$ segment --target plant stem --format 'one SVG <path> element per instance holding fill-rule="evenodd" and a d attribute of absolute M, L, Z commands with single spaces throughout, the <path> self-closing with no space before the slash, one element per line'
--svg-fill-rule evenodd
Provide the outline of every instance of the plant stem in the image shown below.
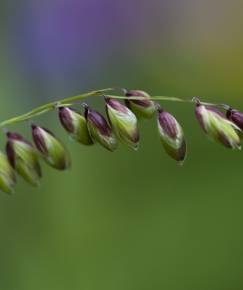
<path fill-rule="evenodd" d="M 95 96 L 93 97 L 104 96 L 104 93 L 115 90 L 114 88 L 107 88 L 101 90 L 93 91 L 79 95 L 71 97 L 66 98 L 58 101 L 51 102 L 36 108 L 26 113 L 4 121 L 0 123 L 0 128 L 5 128 L 6 126 L 29 120 L 35 117 L 46 113 L 50 111 L 54 110 L 59 107 L 66 106 L 72 106 L 74 102 L 79 101 L 88 97 Z M 162 96 L 151 96 L 151 100 L 164 101 L 180 102 L 187 103 L 196 103 L 191 99 L 184 99 L 176 97 Z M 109 97 L 116 99 L 142 100 L 145 98 L 143 97 L 133 97 L 129 96 L 129 97 L 124 96 L 106 95 Z M 205 105 L 214 106 L 221 106 L 221 105 L 210 103 L 201 102 L 201 104 Z"/>
<path fill-rule="evenodd" d="M 67 103 L 71 103 L 91 96 L 100 96 L 104 94 L 106 92 L 113 90 L 112 88 L 106 88 L 108 89 L 96 90 L 98 91 L 93 91 L 83 94 L 67 98 L 66 98 L 62 100 L 51 102 L 49 103 L 34 109 L 29 112 L 10 119 L 4 121 L 0 123 L 0 128 L 3 128 L 7 126 L 28 120 L 40 115 L 45 114 L 45 113 L 55 109 L 58 107 L 62 106 Z"/>
<path fill-rule="evenodd" d="M 151 100 L 164 101 L 180 102 L 187 103 L 194 103 L 195 105 L 195 101 L 193 99 L 193 98 L 188 99 L 184 99 L 176 97 L 162 96 L 151 96 L 150 98 Z M 106 95 L 109 97 L 115 99 L 121 99 L 138 100 L 142 100 L 145 98 L 143 97 L 135 97 L 131 96 L 127 97 L 126 96 L 122 96 Z M 201 102 L 199 103 L 206 106 L 223 107 L 223 105 L 219 104 L 205 102 Z"/>

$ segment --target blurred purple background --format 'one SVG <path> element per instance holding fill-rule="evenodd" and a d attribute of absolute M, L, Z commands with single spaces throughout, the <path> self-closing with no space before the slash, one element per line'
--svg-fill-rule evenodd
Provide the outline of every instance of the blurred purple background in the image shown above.
<path fill-rule="evenodd" d="M 197 1 L 193 0 L 181 1 L 177 0 L 169 1 L 150 0 L 116 1 L 108 0 L 32 1 L 25 0 L 20 2 L 13 1 L 4 6 L 8 13 L 14 13 L 14 17 L 9 23 L 12 29 L 8 30 L 7 45 L 11 58 L 16 69 L 23 76 L 23 81 L 31 83 L 33 87 L 42 88 L 44 96 L 47 92 L 43 88 L 49 87 L 50 92 L 60 91 L 72 94 L 72 90 L 77 91 L 100 87 L 130 85 L 147 87 L 147 84 L 166 90 L 162 93 L 176 94 L 178 90 L 172 89 L 175 85 L 181 89 L 181 94 L 193 93 L 194 86 L 198 87 L 204 77 L 205 87 L 209 87 L 212 94 L 218 92 L 217 83 L 227 81 L 231 84 L 237 85 L 241 80 L 238 73 L 231 77 L 225 74 L 225 70 L 233 70 L 242 73 L 243 69 L 239 64 L 243 43 L 241 35 L 242 19 L 241 14 L 242 6 L 240 1 L 233 1 L 229 6 L 227 1 Z M 209 64 L 211 72 L 210 79 L 208 79 L 208 70 Z M 207 88 L 202 90 L 203 94 L 208 94 Z M 190 83 L 192 89 L 187 89 Z"/>

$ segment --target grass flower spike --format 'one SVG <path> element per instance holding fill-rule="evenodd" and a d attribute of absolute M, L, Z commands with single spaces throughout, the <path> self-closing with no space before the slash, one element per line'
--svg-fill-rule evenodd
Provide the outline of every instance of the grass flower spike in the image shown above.
<path fill-rule="evenodd" d="M 157 126 L 160 140 L 167 154 L 182 165 L 187 155 L 187 145 L 182 127 L 172 114 L 162 109 L 158 102 L 163 101 L 168 101 L 180 103 L 196 104 L 195 113 L 201 127 L 210 139 L 230 149 L 240 149 L 243 136 L 243 113 L 226 105 L 201 102 L 198 98 L 183 98 L 163 96 L 152 96 L 141 90 L 128 90 L 118 89 L 126 94 L 122 96 L 110 95 L 106 94 L 117 89 L 108 88 L 79 95 L 43 105 L 27 113 L 1 122 L 0 127 L 5 131 L 8 126 L 29 120 L 46 113 L 58 109 L 59 119 L 63 127 L 70 137 L 82 145 L 99 145 L 112 152 L 117 149 L 119 141 L 134 150 L 138 149 L 140 137 L 138 126 L 140 119 L 145 118 L 155 123 L 154 115 L 157 111 Z M 69 169 L 71 163 L 69 154 L 61 141 L 55 137 L 53 133 L 42 127 L 32 125 L 32 135 L 35 147 L 21 135 L 7 131 L 7 143 L 6 148 L 7 156 L 0 152 L 0 190 L 7 193 L 12 193 L 16 182 L 15 171 L 29 183 L 35 186 L 39 184 L 42 174 L 39 159 L 43 158 L 50 166 L 59 170 Z M 76 102 L 90 97 L 98 97 L 103 99 L 108 121 L 100 112 L 83 103 L 84 115 L 74 108 Z M 122 104 L 119 100 L 126 101 Z"/>

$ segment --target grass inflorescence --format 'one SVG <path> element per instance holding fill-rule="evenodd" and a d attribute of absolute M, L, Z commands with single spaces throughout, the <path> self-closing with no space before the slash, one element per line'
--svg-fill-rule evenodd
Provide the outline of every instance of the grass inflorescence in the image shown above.
<path fill-rule="evenodd" d="M 57 110 L 60 123 L 72 139 L 85 146 L 93 146 L 97 144 L 112 152 L 118 149 L 118 144 L 122 143 L 132 150 L 138 150 L 140 137 L 138 125 L 140 119 L 152 119 L 156 115 L 159 139 L 166 153 L 179 164 L 183 164 L 187 153 L 187 145 L 182 126 L 175 117 L 161 106 L 160 101 L 166 101 L 190 103 L 194 104 L 196 117 L 203 131 L 214 141 L 230 149 L 241 149 L 241 139 L 243 127 L 243 114 L 227 105 L 202 102 L 198 97 L 185 99 L 176 97 L 160 96 L 151 96 L 145 91 L 121 89 L 122 95 L 107 94 L 116 89 L 109 88 L 101 90 L 94 91 L 46 104 L 22 115 L 1 122 L 0 127 L 5 130 L 7 139 L 6 154 L 0 151 L 0 190 L 7 193 L 13 193 L 17 178 L 16 175 L 21 176 L 25 181 L 34 186 L 39 185 L 42 175 L 39 159 L 44 159 L 47 164 L 58 170 L 65 170 L 69 168 L 71 163 L 71 158 L 64 145 L 54 134 L 47 129 L 32 123 L 31 127 L 33 143 L 27 140 L 19 134 L 6 129 L 11 125 L 35 118 L 50 111 Z M 105 102 L 106 117 L 83 102 L 82 112 L 73 108 L 73 104 L 90 97 L 99 97 Z"/>

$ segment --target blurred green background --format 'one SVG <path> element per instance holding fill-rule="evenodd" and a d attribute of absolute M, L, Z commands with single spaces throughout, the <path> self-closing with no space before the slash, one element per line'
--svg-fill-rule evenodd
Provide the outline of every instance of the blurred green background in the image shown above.
<path fill-rule="evenodd" d="M 48 127 L 65 142 L 73 157 L 72 171 L 64 173 L 56 172 L 43 164 L 44 175 L 42 185 L 37 189 L 31 188 L 19 179 L 15 197 L 0 194 L 0 290 L 62 290 L 67 289 L 104 290 L 145 290 L 149 289 L 184 290 L 243 290 L 243 232 L 242 153 L 230 151 L 208 141 L 196 122 L 192 105 L 164 102 L 163 106 L 177 117 L 183 126 L 188 142 L 188 157 L 183 167 L 179 167 L 166 156 L 158 140 L 155 120 L 140 122 L 141 144 L 138 152 L 132 152 L 122 146 L 113 154 L 98 146 L 87 148 L 70 141 L 58 122 L 56 112 L 50 113 L 35 120 L 38 124 Z M 92 90 L 113 86 L 117 87 L 140 88 L 154 95 L 185 96 L 203 95 L 204 100 L 230 104 L 243 110 L 243 91 L 242 80 L 243 72 L 242 1 L 154 0 L 68 0 L 16 1 L 0 0 L 0 38 L 1 42 L 0 67 L 1 120 L 20 114 L 46 102 Z M 10 127 L 30 138 L 28 123 Z M 104 110 L 102 101 L 93 99 L 86 101 L 98 110 Z M 1 148 L 5 146 L 5 138 L 2 133 Z"/>

